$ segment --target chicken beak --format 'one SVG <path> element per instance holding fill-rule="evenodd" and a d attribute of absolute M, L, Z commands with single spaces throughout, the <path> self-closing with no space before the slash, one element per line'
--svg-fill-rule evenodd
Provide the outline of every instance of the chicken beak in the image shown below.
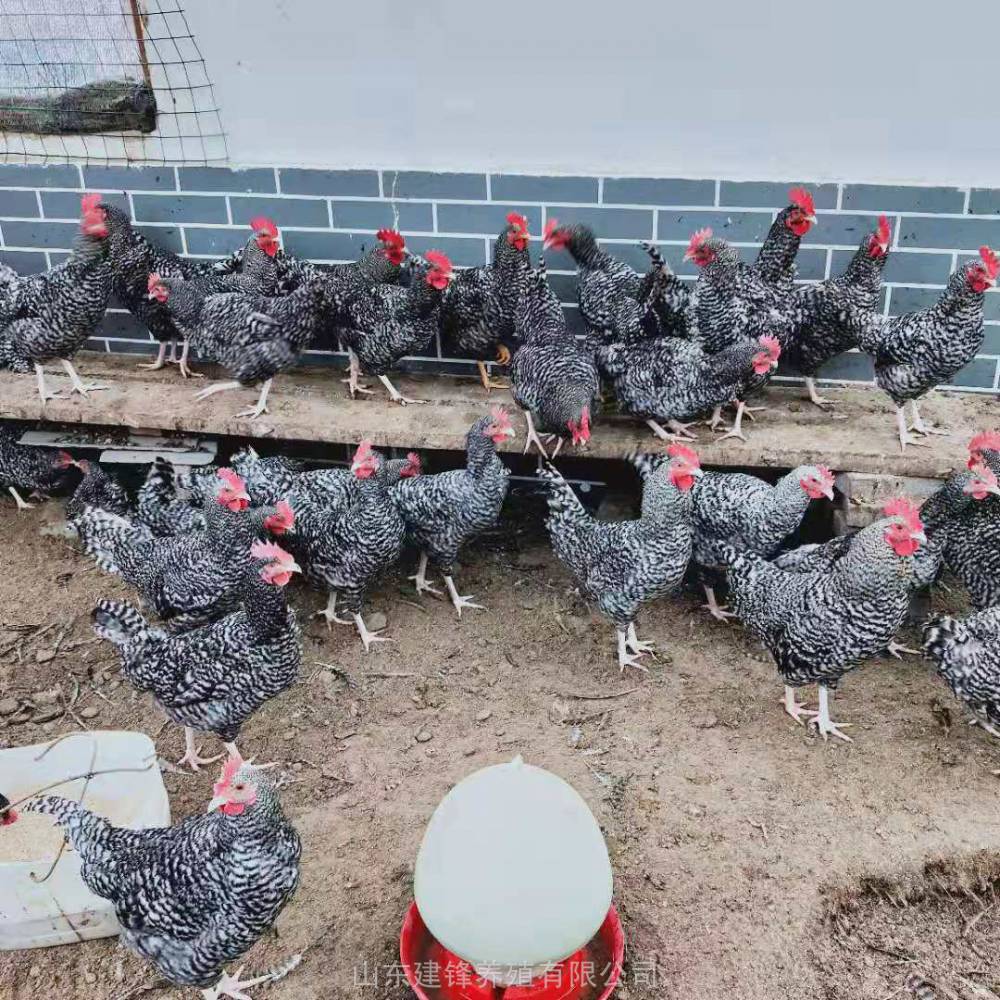
<path fill-rule="evenodd" d="M 222 795 L 218 795 L 213 797 L 208 806 L 206 812 L 210 814 L 220 808 L 227 803 L 228 799 Z"/>
<path fill-rule="evenodd" d="M 834 499 L 834 489 L 832 485 L 824 486 L 823 495 L 832 502 Z"/>
<path fill-rule="evenodd" d="M 704 471 L 699 467 L 694 467 L 689 470 L 691 475 L 696 478 L 700 478 L 704 476 Z"/>
<path fill-rule="evenodd" d="M 928 540 L 926 533 L 923 530 L 912 535 L 913 539 L 917 541 L 922 545 L 927 544 Z"/>

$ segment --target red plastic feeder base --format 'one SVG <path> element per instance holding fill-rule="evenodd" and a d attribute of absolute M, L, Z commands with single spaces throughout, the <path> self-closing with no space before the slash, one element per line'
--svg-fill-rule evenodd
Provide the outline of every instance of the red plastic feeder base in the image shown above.
<path fill-rule="evenodd" d="M 401 963 L 408 982 L 418 1000 L 608 1000 L 619 982 L 624 958 L 624 936 L 616 908 L 612 905 L 594 941 L 542 976 L 525 985 L 499 987 L 477 975 L 471 965 L 443 948 L 429 933 L 416 905 L 412 903 L 405 918 L 400 937 Z M 590 952 L 598 950 L 607 957 L 602 965 Z"/>

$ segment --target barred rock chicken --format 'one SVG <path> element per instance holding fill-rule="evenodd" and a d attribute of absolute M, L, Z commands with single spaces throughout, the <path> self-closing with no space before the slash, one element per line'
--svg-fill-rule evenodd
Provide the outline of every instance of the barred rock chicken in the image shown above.
<path fill-rule="evenodd" d="M 390 640 L 368 629 L 361 614 L 363 598 L 368 585 L 385 569 L 399 559 L 406 527 L 390 492 L 393 480 L 384 458 L 372 449 L 370 442 L 362 441 L 355 454 L 349 474 L 358 482 L 348 489 L 317 494 L 294 489 L 286 498 L 295 511 L 295 534 L 287 539 L 287 544 L 301 564 L 306 580 L 328 591 L 328 604 L 319 614 L 329 623 L 355 625 L 367 653 L 372 643 Z M 351 617 L 346 619 L 337 616 L 338 599 Z"/>
<path fill-rule="evenodd" d="M 262 457 L 253 448 L 249 446 L 231 455 L 229 464 L 244 481 L 252 503 L 256 505 L 273 504 L 285 497 L 290 490 L 294 488 L 298 478 L 305 470 L 302 462 L 279 455 Z"/>
<path fill-rule="evenodd" d="M 156 537 L 166 537 L 207 529 L 206 507 L 214 501 L 218 486 L 217 470 L 206 471 L 203 476 L 199 474 L 202 470 L 189 470 L 186 474 L 190 481 L 188 485 L 181 485 L 179 473 L 168 460 L 158 455 L 150 468 L 145 481 L 137 495 L 137 506 L 134 518 L 135 523 L 148 529 Z"/>
<path fill-rule="evenodd" d="M 787 345 L 786 365 L 804 376 L 810 400 L 820 408 L 831 402 L 817 394 L 815 383 L 816 374 L 821 366 L 834 357 L 857 346 L 856 335 L 844 312 L 849 308 L 872 312 L 878 307 L 882 275 L 888 256 L 892 235 L 888 219 L 881 215 L 876 231 L 866 234 L 843 274 L 816 284 L 803 285 L 795 292 L 802 324 Z"/>
<path fill-rule="evenodd" d="M 984 341 L 984 293 L 995 285 L 1000 267 L 1000 258 L 986 245 L 980 248 L 981 260 L 967 263 L 952 275 L 945 291 L 932 308 L 895 317 L 885 317 L 876 313 L 853 309 L 848 312 L 861 348 L 874 357 L 876 382 L 891 398 L 896 408 L 898 433 L 901 449 L 921 443 L 911 432 L 923 435 L 948 432 L 926 426 L 920 416 L 917 399 L 932 388 L 948 380 L 977 355 Z M 912 426 L 907 425 L 905 409 L 908 400 L 911 406 Z"/>
<path fill-rule="evenodd" d="M 0 423 L 0 488 L 5 487 L 14 499 L 18 511 L 30 509 L 35 505 L 26 502 L 20 495 L 19 489 L 43 493 L 55 490 L 65 485 L 69 475 L 69 470 L 77 464 L 71 455 L 64 451 L 55 452 L 21 445 L 17 442 L 24 430 L 18 425 Z"/>
<path fill-rule="evenodd" d="M 691 289 L 689 285 L 672 274 L 655 246 L 645 242 L 641 244 L 651 258 L 651 266 L 644 276 L 624 262 L 616 259 L 600 246 L 592 230 L 583 224 L 560 226 L 556 219 L 550 219 L 545 226 L 544 249 L 568 250 L 579 268 L 578 299 L 581 312 L 590 329 L 601 335 L 606 342 L 632 342 L 654 336 L 687 334 L 687 315 Z"/>
<path fill-rule="evenodd" d="M 328 301 L 324 283 L 318 280 L 306 280 L 291 295 L 280 297 L 264 297 L 237 293 L 207 294 L 203 283 L 181 281 L 150 274 L 148 295 L 165 304 L 176 324 L 187 336 L 191 345 L 201 354 L 218 362 L 234 376 L 234 380 L 212 384 L 195 394 L 195 400 L 200 401 L 216 393 L 264 382 L 255 407 L 238 412 L 235 416 L 255 419 L 268 411 L 267 401 L 273 377 L 292 366 L 320 330 Z"/>
<path fill-rule="evenodd" d="M 125 488 L 98 463 L 85 460 L 81 460 L 74 463 L 84 476 L 65 505 L 67 520 L 72 520 L 82 514 L 87 507 L 96 507 L 124 517 L 130 510 L 129 496 Z"/>
<path fill-rule="evenodd" d="M 146 527 L 92 507 L 74 522 L 84 548 L 103 570 L 120 576 L 139 590 L 145 602 L 176 629 L 197 626 L 216 620 L 237 608 L 250 545 L 264 531 L 280 536 L 295 526 L 294 514 L 286 507 L 248 509 L 249 499 L 242 481 L 229 469 L 218 470 L 222 484 L 215 502 L 206 508 L 207 529 L 158 539 Z"/>
<path fill-rule="evenodd" d="M 459 595 L 453 579 L 455 565 L 461 546 L 476 535 L 496 525 L 508 489 L 509 472 L 497 454 L 497 446 L 515 435 L 506 411 L 498 406 L 471 426 L 466 438 L 467 458 L 466 468 L 405 479 L 393 488 L 392 495 L 405 523 L 407 535 L 419 548 L 421 553 L 418 571 L 414 578 L 417 592 L 439 593 L 427 580 L 426 572 L 429 558 L 433 561 L 442 574 L 452 603 L 460 617 L 463 608 L 482 608 L 468 597 Z"/>
<path fill-rule="evenodd" d="M 596 602 L 601 612 L 614 623 L 617 636 L 617 655 L 620 672 L 629 666 L 644 670 L 639 657 L 653 651 L 653 643 L 638 640 L 634 622 L 641 603 L 669 594 L 682 580 L 691 555 L 693 538 L 691 490 L 696 479 L 702 475 L 697 455 L 683 445 L 675 444 L 668 447 L 669 462 L 645 464 L 641 513 L 637 521 L 599 522 L 587 512 L 568 484 L 551 464 L 538 472 L 550 485 L 548 527 L 554 552 L 577 581 L 585 597 Z"/>
<path fill-rule="evenodd" d="M 988 491 L 979 503 L 970 504 L 956 515 L 952 529 L 948 533 L 944 554 L 945 565 L 965 585 L 974 608 L 980 609 L 1000 604 L 1000 498 Z M 982 469 L 987 469 L 995 477 L 1000 474 L 1000 432 L 992 431 L 976 435 L 969 444 L 969 467 L 983 479 Z"/>
<path fill-rule="evenodd" d="M 541 261 L 537 268 L 529 270 L 517 312 L 516 329 L 522 344 L 513 357 L 510 370 L 512 396 L 525 414 L 527 429 L 525 454 L 533 443 L 544 458 L 548 457 L 538 431 L 557 438 L 552 457 L 556 456 L 568 434 L 573 446 L 585 445 L 589 441 L 592 412 L 600 392 L 599 377 L 593 349 L 581 344 L 569 329 L 559 301 L 547 281 L 545 261 Z"/>
<path fill-rule="evenodd" d="M 137 609 L 122 601 L 100 601 L 92 614 L 96 634 L 119 647 L 123 677 L 141 691 L 149 690 L 170 719 L 185 728 L 186 753 L 179 763 L 189 765 L 194 770 L 219 758 L 201 759 L 195 743 L 195 732 L 213 732 L 223 741 L 230 756 L 238 756 L 235 741 L 242 726 L 259 707 L 295 683 L 301 662 L 301 645 L 294 612 L 289 609 L 283 588 L 300 569 L 290 554 L 274 543 L 254 541 L 246 553 L 247 567 L 241 583 L 238 610 L 212 623 L 177 635 L 149 625 Z"/>
<path fill-rule="evenodd" d="M 829 716 L 829 692 L 835 689 L 844 673 L 887 648 L 907 616 L 914 555 L 926 539 L 917 510 L 907 499 L 887 503 L 884 518 L 861 530 L 852 541 L 846 554 L 826 572 L 802 574 L 783 571 L 756 554 L 729 546 L 725 552 L 731 603 L 740 620 L 768 647 L 785 682 L 784 710 L 799 723 L 806 714 L 825 740 L 830 734 L 850 743 L 850 737 Z M 819 684 L 819 711 L 810 713 L 795 699 L 794 688 L 813 683 Z"/>
<path fill-rule="evenodd" d="M 515 340 L 515 316 L 530 258 L 528 247 L 530 237 L 527 220 L 523 215 L 513 212 L 507 215 L 507 225 L 494 242 L 492 263 L 459 271 L 445 292 L 442 300 L 439 319 L 441 331 L 461 356 L 476 358 L 483 386 L 488 392 L 493 388 L 506 388 L 506 384 L 490 380 L 484 361 L 494 359 L 505 365 L 509 363 Z"/>
<path fill-rule="evenodd" d="M 166 279 L 200 282 L 204 287 L 215 291 L 240 290 L 259 295 L 272 294 L 277 280 L 277 269 L 274 259 L 277 249 L 277 227 L 267 218 L 255 218 L 251 223 L 253 233 L 244 251 L 221 263 L 183 257 L 155 246 L 134 228 L 128 213 L 109 203 L 101 203 L 109 228 L 109 258 L 113 267 L 112 290 L 114 295 L 150 332 L 160 345 L 157 358 L 153 363 L 138 366 L 159 371 L 167 362 L 178 364 L 180 373 L 186 378 L 194 376 L 187 363 L 189 343 L 160 299 L 149 297 L 148 280 L 151 273 Z M 184 341 L 180 359 L 176 354 L 178 341 Z M 167 343 L 171 344 L 171 357 L 166 359 Z"/>
<path fill-rule="evenodd" d="M 244 954 L 271 926 L 298 886 L 301 845 L 299 835 L 283 814 L 275 787 L 265 768 L 233 756 L 226 761 L 206 814 L 197 814 L 171 827 L 134 830 L 119 828 L 72 800 L 46 794 L 22 804 L 22 811 L 51 815 L 62 828 L 82 862 L 81 875 L 89 890 L 113 903 L 124 944 L 175 985 L 201 987 L 204 1000 L 226 997 L 246 1000 L 245 988 L 283 977 L 300 963 L 298 955 L 270 974 L 245 982 L 224 973 L 223 966 Z"/>
<path fill-rule="evenodd" d="M 694 439 L 689 430 L 690 423 L 713 410 L 717 415 L 723 406 L 745 394 L 756 376 L 765 377 L 777 368 L 780 348 L 775 338 L 762 337 L 758 340 L 742 339 L 716 354 L 708 354 L 699 343 L 678 338 L 665 338 L 634 344 L 613 344 L 597 349 L 597 363 L 602 373 L 611 384 L 622 411 L 643 418 L 656 436 L 665 440 Z M 725 436 L 742 436 L 741 427 L 735 426 Z"/>
<path fill-rule="evenodd" d="M 384 284 L 375 285 L 354 297 L 345 307 L 346 319 L 340 334 L 342 343 L 347 347 L 350 364 L 348 383 L 352 399 L 358 392 L 373 394 L 366 386 L 359 385 L 359 373 L 378 376 L 394 402 L 405 405 L 422 401 L 406 398 L 391 383 L 387 375 L 403 357 L 426 350 L 437 332 L 443 295 L 454 277 L 451 261 L 444 253 L 429 250 L 424 259 L 412 254 L 413 274 L 408 288 Z"/>
<path fill-rule="evenodd" d="M 813 196 L 806 188 L 797 187 L 789 191 L 789 205 L 778 214 L 771 226 L 752 268 L 756 275 L 765 282 L 787 292 L 792 290 L 795 273 L 795 261 L 802 239 L 817 222 Z"/>
<path fill-rule="evenodd" d="M 704 571 L 722 567 L 727 546 L 768 558 L 776 552 L 785 538 L 799 527 L 811 501 L 823 497 L 833 500 L 834 476 L 827 467 L 807 465 L 794 469 L 773 485 L 749 474 L 708 472 L 694 486 L 691 492 L 694 514 L 694 544 L 692 560 L 702 572 L 702 582 L 708 602 L 706 608 L 716 619 L 723 620 L 736 615 L 719 607 L 714 590 Z"/>
<path fill-rule="evenodd" d="M 105 212 L 98 204 L 99 195 L 90 194 L 82 197 L 80 231 L 71 254 L 67 259 L 44 273 L 19 279 L 3 311 L 7 322 L 0 331 L 0 369 L 6 368 L 19 373 L 35 372 L 42 404 L 60 395 L 50 391 L 46 385 L 43 365 L 58 358 L 70 379 L 70 393 L 88 394 L 108 386 L 82 382 L 71 361 L 102 320 L 111 294 L 112 273 L 109 257 L 108 227 Z"/>
<path fill-rule="evenodd" d="M 993 606 L 963 619 L 944 617 L 928 622 L 924 628 L 924 654 L 936 663 L 939 675 L 948 683 L 955 695 L 971 709 L 979 724 L 993 736 L 1000 737 L 1000 625 L 1000 606 Z"/>

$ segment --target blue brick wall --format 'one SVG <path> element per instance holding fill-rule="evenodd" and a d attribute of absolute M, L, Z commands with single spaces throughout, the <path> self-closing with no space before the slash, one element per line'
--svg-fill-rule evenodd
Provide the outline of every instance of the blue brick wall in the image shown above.
<path fill-rule="evenodd" d="M 614 253 L 643 269 L 648 261 L 636 241 L 654 239 L 678 274 L 693 281 L 695 270 L 681 259 L 691 231 L 709 224 L 751 260 L 790 187 L 804 184 L 814 193 L 819 222 L 805 240 L 798 259 L 800 280 L 819 280 L 842 271 L 861 238 L 881 212 L 891 217 L 895 247 L 886 270 L 882 309 L 892 316 L 933 303 L 956 265 L 984 243 L 1000 248 L 1000 190 L 858 184 L 815 184 L 797 177 L 781 183 L 715 179 L 566 177 L 421 171 L 200 167 L 95 167 L 0 164 L 0 261 L 30 274 L 62 260 L 75 234 L 81 192 L 98 191 L 130 211 L 144 233 L 174 251 L 202 257 L 222 256 L 245 243 L 247 219 L 259 212 L 275 218 L 289 251 L 326 263 L 355 259 L 376 228 L 397 224 L 414 250 L 442 249 L 459 267 L 484 263 L 509 210 L 525 213 L 535 235 L 549 218 L 589 223 Z M 982 354 L 954 379 L 956 389 L 995 392 L 1000 384 L 1000 292 L 987 296 L 987 335 Z M 137 354 L 152 353 L 154 346 L 143 328 L 119 308 L 112 308 L 90 346 L 98 350 Z M 574 266 L 565 253 L 548 255 L 553 284 L 575 329 L 581 329 L 576 303 Z M 862 354 L 851 353 L 833 361 L 822 374 L 833 381 L 870 381 L 871 363 Z M 471 371 L 471 361 L 450 356 L 447 345 L 436 344 L 428 357 L 413 359 L 411 367 L 457 373 Z M 332 347 L 309 354 L 316 363 L 339 361 Z"/>

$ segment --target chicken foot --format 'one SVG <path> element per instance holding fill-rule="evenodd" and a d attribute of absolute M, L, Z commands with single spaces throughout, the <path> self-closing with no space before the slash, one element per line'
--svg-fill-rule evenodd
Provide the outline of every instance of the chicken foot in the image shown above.
<path fill-rule="evenodd" d="M 425 592 L 439 596 L 442 596 L 441 591 L 434 587 L 428 582 L 426 574 L 429 558 L 425 552 L 421 552 L 417 573 L 407 578 L 415 582 L 415 587 L 418 597 L 421 593 Z"/>
<path fill-rule="evenodd" d="M 238 412 L 235 417 L 248 417 L 252 420 L 264 413 L 269 412 L 266 404 L 272 380 L 268 379 L 264 382 L 257 402 L 254 407 Z M 195 401 L 201 401 L 216 393 L 242 387 L 242 383 L 236 380 L 211 384 L 194 395 Z"/>
<path fill-rule="evenodd" d="M 616 629 L 617 643 L 617 653 L 620 672 L 623 673 L 626 667 L 632 667 L 644 672 L 648 672 L 648 668 L 640 663 L 640 658 L 643 654 L 643 650 L 632 653 L 629 652 L 629 630 Z"/>
<path fill-rule="evenodd" d="M 69 376 L 71 383 L 70 394 L 76 392 L 87 398 L 90 391 L 96 391 L 107 390 L 111 386 L 95 383 L 83 383 L 71 362 L 67 359 L 61 359 L 61 363 Z"/>
<path fill-rule="evenodd" d="M 387 376 L 381 375 L 378 377 L 389 393 L 391 400 L 403 406 L 410 404 L 423 404 L 427 402 L 426 400 L 406 397 L 395 388 Z"/>
<path fill-rule="evenodd" d="M 8 490 L 15 500 L 16 508 L 19 511 L 33 509 L 36 505 L 28 503 L 22 498 L 14 486 L 10 485 Z"/>
<path fill-rule="evenodd" d="M 224 970 L 218 983 L 213 987 L 201 991 L 203 1000 L 218 1000 L 222 997 L 227 997 L 233 1000 L 252 1000 L 244 991 L 257 985 L 279 980 L 291 973 L 301 962 L 302 954 L 295 954 L 283 965 L 264 974 L 248 980 L 240 980 L 245 966 L 241 966 L 234 976 L 230 976 Z"/>
<path fill-rule="evenodd" d="M 534 443 L 543 459 L 549 460 L 549 456 L 546 451 L 544 445 L 537 432 L 530 411 L 524 410 L 527 427 L 525 448 L 524 446 L 523 454 L 527 454 L 533 442 Z"/>
<path fill-rule="evenodd" d="M 340 381 L 348 385 L 351 398 L 355 399 L 358 393 L 369 395 L 375 395 L 374 391 L 367 386 L 359 384 L 360 370 L 360 362 L 355 353 L 350 348 L 348 352 L 349 360 L 349 377 Z"/>
<path fill-rule="evenodd" d="M 713 587 L 703 584 L 703 588 L 705 592 L 707 603 L 702 606 L 707 611 L 715 618 L 720 621 L 725 621 L 729 619 L 738 617 L 735 613 L 718 604 Z"/>
<path fill-rule="evenodd" d="M 509 383 L 492 378 L 483 361 L 477 361 L 477 366 L 479 371 L 481 383 L 488 394 L 493 389 L 501 390 L 510 388 Z"/>
<path fill-rule="evenodd" d="M 846 742 L 853 742 L 852 738 L 841 732 L 841 728 L 848 728 L 851 724 L 833 722 L 830 717 L 829 710 L 829 691 L 827 687 L 821 684 L 818 689 L 819 693 L 819 711 L 809 720 L 809 724 L 816 726 L 817 732 L 826 740 L 830 734 Z"/>
<path fill-rule="evenodd" d="M 451 601 L 457 612 L 460 619 L 462 608 L 485 609 L 483 605 L 471 602 L 471 597 L 474 595 L 460 596 L 458 593 L 451 575 L 445 574 L 444 579 Z"/>
<path fill-rule="evenodd" d="M 795 697 L 795 689 L 787 684 L 784 687 L 784 697 L 781 703 L 786 713 L 790 715 L 797 723 L 801 725 L 806 724 L 803 716 L 812 717 L 818 713 L 806 709 L 804 702 L 798 702 Z"/>
<path fill-rule="evenodd" d="M 950 432 L 942 429 L 924 424 L 919 411 L 917 400 L 914 399 L 910 401 L 912 417 L 912 425 L 909 429 L 913 432 L 924 436 L 935 435 L 947 437 L 950 436 Z"/>
<path fill-rule="evenodd" d="M 929 442 L 913 437 L 907 425 L 905 405 L 897 408 L 897 430 L 902 452 L 905 452 L 907 445 L 918 446 L 928 446 Z"/>
<path fill-rule="evenodd" d="M 367 627 L 360 613 L 354 613 L 351 618 L 341 618 L 336 613 L 337 591 L 330 591 L 327 604 L 325 608 L 315 613 L 314 617 L 322 616 L 326 619 L 328 628 L 333 623 L 345 625 L 354 625 L 357 629 L 366 653 L 370 651 L 370 645 L 375 642 L 392 642 L 391 638 L 379 635 L 382 630 L 370 631 Z"/>
<path fill-rule="evenodd" d="M 185 754 L 177 762 L 178 766 L 189 765 L 194 772 L 198 771 L 201 765 L 211 764 L 221 759 L 225 755 L 221 754 L 210 758 L 201 758 L 200 753 L 200 748 L 196 748 L 195 731 L 192 727 L 185 727 Z"/>
<path fill-rule="evenodd" d="M 805 377 L 805 383 L 809 400 L 815 405 L 823 409 L 833 405 L 833 401 L 820 395 L 817 390 L 815 378 L 811 377 Z"/>
<path fill-rule="evenodd" d="M 168 362 L 166 358 L 167 342 L 162 340 L 159 345 L 157 356 L 155 361 L 151 363 L 139 363 L 136 367 L 143 370 L 154 371 L 161 370 L 166 366 Z M 172 350 L 175 354 L 176 341 L 171 341 Z"/>
<path fill-rule="evenodd" d="M 658 438 L 672 442 L 679 440 L 697 440 L 696 436 L 692 434 L 688 430 L 693 424 L 685 424 L 671 418 L 667 423 L 670 433 L 663 426 L 653 419 L 647 419 L 646 423 Z"/>

